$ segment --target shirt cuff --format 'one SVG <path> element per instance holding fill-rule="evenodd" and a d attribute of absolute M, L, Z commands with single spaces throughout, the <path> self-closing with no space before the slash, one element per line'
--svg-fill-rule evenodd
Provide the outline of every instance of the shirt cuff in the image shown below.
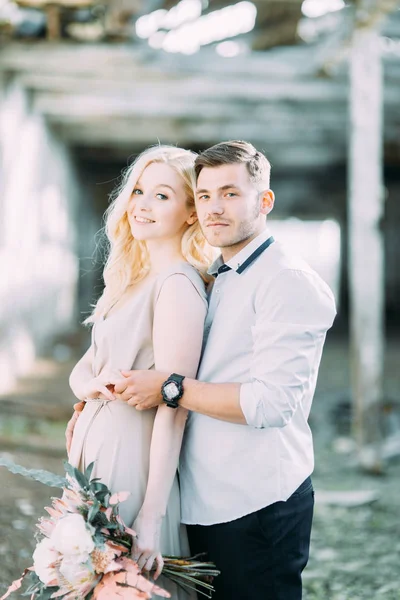
<path fill-rule="evenodd" d="M 255 398 L 253 388 L 253 384 L 250 382 L 241 384 L 240 391 L 240 405 L 245 418 L 247 424 L 256 428 L 263 428 L 267 427 L 267 423 L 266 423 L 262 413 L 259 408 L 257 399 Z"/>

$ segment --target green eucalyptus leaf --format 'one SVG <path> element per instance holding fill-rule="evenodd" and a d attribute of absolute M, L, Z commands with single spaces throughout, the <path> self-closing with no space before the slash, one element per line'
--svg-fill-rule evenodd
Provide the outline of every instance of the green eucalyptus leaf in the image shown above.
<path fill-rule="evenodd" d="M 52 595 L 56 590 L 57 592 L 59 588 L 57 587 L 51 586 L 53 587 L 43 587 L 39 595 L 37 596 L 38 600 L 50 600 L 50 599 Z"/>
<path fill-rule="evenodd" d="M 26 590 L 26 591 L 21 594 L 23 596 L 32 596 L 33 593 L 37 593 L 43 585 L 43 584 L 36 575 L 37 579 L 37 580 L 29 586 Z"/>
<path fill-rule="evenodd" d="M 102 504 L 105 505 L 106 503 L 106 497 L 108 496 L 108 492 L 98 491 L 100 492 L 96 492 L 95 496 L 98 501 Z"/>
<path fill-rule="evenodd" d="M 93 479 L 92 482 L 90 484 L 90 489 L 95 493 L 99 492 L 100 491 L 108 493 L 106 494 L 110 493 L 108 487 L 104 484 L 100 482 L 93 482 Z"/>
<path fill-rule="evenodd" d="M 91 476 L 95 463 L 95 461 L 94 461 L 90 463 L 86 469 L 84 474 L 87 480 L 90 482 L 91 478 Z"/>
<path fill-rule="evenodd" d="M 88 513 L 88 517 L 87 518 L 89 522 L 92 522 L 99 512 L 100 507 L 100 503 L 96 500 L 98 499 L 94 499 L 93 504 L 90 508 Z"/>
<path fill-rule="evenodd" d="M 75 468 L 74 469 L 74 475 L 76 480 L 82 488 L 83 489 L 89 489 L 89 482 L 85 476 L 79 469 Z"/>
<path fill-rule="evenodd" d="M 96 526 L 107 527 L 109 522 L 108 521 L 107 517 L 103 513 L 99 511 L 96 516 L 95 522 Z"/>
<path fill-rule="evenodd" d="M 13 473 L 21 475 L 24 477 L 29 478 L 51 487 L 62 488 L 66 486 L 67 482 L 65 478 L 48 471 L 39 469 L 28 469 L 17 464 L 11 460 L 1 457 L 0 458 L 0 466 L 3 466 Z"/>
<path fill-rule="evenodd" d="M 75 467 L 74 467 L 67 461 L 65 461 L 63 462 L 66 473 L 72 477 L 74 480 L 75 478 Z"/>

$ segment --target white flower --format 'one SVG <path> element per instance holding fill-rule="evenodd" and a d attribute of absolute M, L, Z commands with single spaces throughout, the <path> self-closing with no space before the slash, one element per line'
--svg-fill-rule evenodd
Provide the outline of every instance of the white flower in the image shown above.
<path fill-rule="evenodd" d="M 64 556 L 68 557 L 69 560 L 76 563 L 83 563 L 87 561 L 90 554 L 95 546 L 91 535 L 87 528 L 83 516 L 79 514 L 69 514 L 58 521 L 51 535 L 50 539 L 54 548 Z"/>
<path fill-rule="evenodd" d="M 83 564 L 79 564 L 64 557 L 60 566 L 60 572 L 65 579 L 70 585 L 74 587 L 83 585 L 93 581 L 95 578 L 95 574 L 87 565 Z"/>
<path fill-rule="evenodd" d="M 38 543 L 33 554 L 34 565 L 34 569 L 40 580 L 46 585 L 56 578 L 56 573 L 55 569 L 49 566 L 59 558 L 59 554 L 55 549 L 50 539 L 45 538 L 40 542 Z"/>

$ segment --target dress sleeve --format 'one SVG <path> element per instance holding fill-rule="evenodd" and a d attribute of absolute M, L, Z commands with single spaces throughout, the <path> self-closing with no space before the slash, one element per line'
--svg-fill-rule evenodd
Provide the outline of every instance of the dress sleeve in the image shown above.
<path fill-rule="evenodd" d="M 176 275 L 180 275 L 186 277 L 190 282 L 202 300 L 206 308 L 208 309 L 208 303 L 206 289 L 206 284 L 198 271 L 188 263 L 187 267 L 184 263 L 177 268 L 176 267 L 161 274 L 160 275 L 156 286 L 155 303 L 156 304 L 158 300 L 165 282 Z"/>

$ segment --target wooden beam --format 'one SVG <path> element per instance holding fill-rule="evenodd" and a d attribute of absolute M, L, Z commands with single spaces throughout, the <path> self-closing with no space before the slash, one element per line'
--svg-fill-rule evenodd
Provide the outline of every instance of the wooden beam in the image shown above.
<path fill-rule="evenodd" d="M 216 127 L 214 123 L 193 123 L 182 127 L 176 126 L 169 120 L 152 122 L 152 120 L 126 121 L 114 119 L 111 124 L 109 120 L 90 127 L 83 123 L 59 123 L 53 126 L 56 133 L 69 144 L 97 148 L 108 148 L 110 153 L 116 153 L 123 158 L 131 155 L 135 148 L 160 143 L 174 144 L 189 147 L 205 148 L 224 139 L 247 139 L 266 152 L 272 163 L 283 169 L 296 168 L 315 168 L 328 167 L 335 164 L 343 164 L 345 153 L 345 144 L 329 143 L 328 140 L 317 142 L 308 141 L 307 144 L 298 137 L 292 139 L 291 144 L 270 136 L 267 131 L 262 131 L 259 126 L 248 127 L 244 125 L 232 127 L 228 124 L 224 126 Z"/>
<path fill-rule="evenodd" d="M 384 350 L 384 249 L 381 222 L 384 206 L 382 169 L 383 155 L 382 107 L 382 69 L 378 32 L 361 28 L 355 30 L 350 61 L 350 116 L 348 212 L 350 255 L 350 268 L 349 272 L 351 335 L 352 380 L 354 415 L 354 430 L 360 462 L 363 468 L 378 473 L 382 471 L 381 442 L 381 417 Z"/>
<path fill-rule="evenodd" d="M 279 53 L 275 52 L 268 53 L 260 52 L 238 56 L 233 59 L 227 59 L 218 55 L 213 47 L 205 47 L 195 56 L 173 55 L 160 51 L 156 51 L 143 44 L 129 46 L 116 44 L 112 45 L 103 43 L 80 45 L 74 45 L 63 42 L 53 45 L 50 53 L 48 43 L 37 41 L 34 45 L 11 41 L 2 51 L 0 69 L 24 71 L 33 70 L 38 73 L 46 73 L 82 74 L 91 79 L 93 74 L 114 72 L 114 78 L 134 77 L 137 65 L 155 74 L 174 74 L 204 73 L 227 77 L 232 76 L 259 76 L 263 82 L 270 77 L 274 79 L 297 78 L 307 76 L 315 77 L 315 60 L 316 48 L 303 46 L 300 53 L 298 47 L 279 48 Z"/>
<path fill-rule="evenodd" d="M 223 102 L 211 96 L 207 98 L 192 96 L 187 97 L 164 94 L 161 101 L 157 94 L 151 93 L 147 94 L 138 88 L 136 94 L 128 95 L 106 96 L 86 94 L 64 94 L 38 93 L 33 96 L 32 104 L 35 110 L 55 120 L 67 121 L 88 119 L 89 124 L 93 120 L 105 118 L 118 118 L 123 119 L 168 117 L 178 120 L 183 124 L 187 121 L 210 121 L 217 120 L 233 122 L 252 123 L 280 130 L 282 135 L 291 135 L 293 127 L 298 132 L 318 135 L 318 127 L 333 132 L 337 131 L 344 134 L 346 129 L 346 106 L 332 103 L 325 107 L 312 102 L 308 103 L 296 103 L 289 100 L 279 102 L 264 100 L 243 100 L 232 98 Z"/>

